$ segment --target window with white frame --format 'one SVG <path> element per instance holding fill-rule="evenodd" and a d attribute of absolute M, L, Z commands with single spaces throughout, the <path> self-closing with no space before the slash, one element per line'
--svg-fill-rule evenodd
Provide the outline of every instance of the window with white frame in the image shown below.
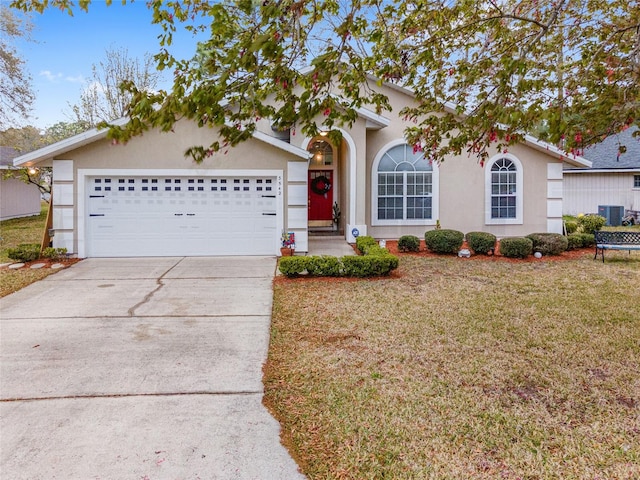
<path fill-rule="evenodd" d="M 403 142 L 394 144 L 385 148 L 379 153 L 374 162 L 373 179 L 374 206 L 373 219 L 374 224 L 382 225 L 413 224 L 429 224 L 432 219 L 437 218 L 437 175 L 432 164 L 425 156 L 424 152 L 414 151 L 412 147 Z"/>
<path fill-rule="evenodd" d="M 485 180 L 486 184 L 485 207 L 487 224 L 522 224 L 523 198 L 522 167 L 518 159 L 510 154 L 501 154 L 491 159 L 486 166 Z"/>
<path fill-rule="evenodd" d="M 634 188 L 640 188 L 640 175 L 634 175 Z"/>

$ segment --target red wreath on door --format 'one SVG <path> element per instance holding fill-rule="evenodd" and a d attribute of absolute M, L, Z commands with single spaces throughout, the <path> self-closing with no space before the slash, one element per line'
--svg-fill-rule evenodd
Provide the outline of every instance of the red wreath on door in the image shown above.
<path fill-rule="evenodd" d="M 332 186 L 329 180 L 326 176 L 321 175 L 313 179 L 311 183 L 311 190 L 315 193 L 319 195 L 324 195 L 330 191 Z"/>

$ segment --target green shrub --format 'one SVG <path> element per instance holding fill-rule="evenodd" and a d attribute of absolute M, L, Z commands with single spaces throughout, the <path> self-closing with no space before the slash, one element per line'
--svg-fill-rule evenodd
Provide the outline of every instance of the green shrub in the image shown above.
<path fill-rule="evenodd" d="M 582 243 L 583 247 L 590 247 L 595 246 L 595 235 L 591 233 L 579 233 L 582 239 Z"/>
<path fill-rule="evenodd" d="M 538 252 L 544 255 L 558 255 L 567 250 L 568 245 L 568 241 L 566 237 L 560 234 L 554 233 L 533 233 L 526 236 L 533 242 L 533 251 Z"/>
<path fill-rule="evenodd" d="M 578 217 L 578 230 L 582 233 L 587 233 L 592 234 L 596 231 L 600 230 L 606 223 L 606 218 L 602 216 L 594 214 L 589 214 Z"/>
<path fill-rule="evenodd" d="M 67 254 L 67 249 L 65 248 L 58 248 L 48 247 L 43 250 L 42 255 L 42 256 L 46 258 L 50 258 L 52 260 L 57 260 L 63 257 Z"/>
<path fill-rule="evenodd" d="M 365 277 L 387 275 L 398 266 L 398 258 L 388 253 L 384 255 L 346 256 L 342 257 L 342 261 L 344 266 L 344 275 L 354 277 Z"/>
<path fill-rule="evenodd" d="M 569 220 L 565 221 L 565 228 L 566 232 L 568 235 L 572 234 L 576 232 L 578 228 L 578 224 L 577 220 Z"/>
<path fill-rule="evenodd" d="M 288 277 L 295 277 L 304 273 L 314 276 L 344 276 L 363 277 L 387 275 L 394 269 L 398 268 L 398 258 L 390 254 L 388 250 L 376 244 L 370 244 L 366 249 L 368 253 L 362 256 L 350 255 L 339 258 L 331 256 L 301 256 L 281 257 L 279 261 L 279 268 L 282 274 Z"/>
<path fill-rule="evenodd" d="M 279 261 L 279 268 L 282 274 L 288 277 L 294 277 L 300 275 L 306 271 L 309 264 L 309 259 L 313 257 L 299 256 L 290 256 L 288 257 L 281 257 Z"/>
<path fill-rule="evenodd" d="M 399 251 L 406 252 L 418 252 L 420 249 L 420 240 L 418 237 L 411 235 L 406 235 L 400 237 L 398 241 L 398 247 Z"/>
<path fill-rule="evenodd" d="M 40 257 L 40 244 L 21 244 L 16 247 L 8 249 L 7 256 L 12 259 L 21 262 L 28 262 L 36 260 Z"/>
<path fill-rule="evenodd" d="M 368 248 L 374 245 L 378 245 L 378 243 L 373 237 L 369 236 L 360 236 L 356 238 L 356 247 L 362 254 L 366 254 Z"/>
<path fill-rule="evenodd" d="M 341 262 L 337 257 L 324 255 L 322 256 L 312 256 L 308 257 L 307 268 L 308 273 L 313 276 L 323 276 L 336 277 L 341 276 L 343 267 Z"/>
<path fill-rule="evenodd" d="M 445 229 L 436 229 L 425 232 L 425 243 L 431 252 L 444 254 L 451 253 L 457 253 L 462 245 L 464 240 L 464 233 L 455 230 Z"/>
<path fill-rule="evenodd" d="M 574 233 L 567 236 L 567 241 L 568 243 L 567 250 L 573 250 L 581 248 L 583 248 L 583 243 L 582 234 L 578 234 Z"/>
<path fill-rule="evenodd" d="M 533 243 L 531 239 L 524 237 L 506 237 L 501 239 L 499 250 L 502 255 L 509 258 L 524 258 L 531 254 L 533 250 Z"/>
<path fill-rule="evenodd" d="M 470 248 L 477 254 L 488 254 L 495 246 L 496 240 L 496 236 L 490 233 L 486 232 L 471 232 L 466 234 L 466 238 Z"/>

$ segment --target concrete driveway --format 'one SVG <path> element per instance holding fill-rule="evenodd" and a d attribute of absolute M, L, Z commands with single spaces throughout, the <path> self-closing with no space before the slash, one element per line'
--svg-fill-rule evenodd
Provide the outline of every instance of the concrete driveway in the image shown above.
<path fill-rule="evenodd" d="M 262 365 L 267 355 L 272 298 L 272 283 L 276 262 L 272 257 L 88 259 L 0 300 L 0 477 L 10 479 L 303 479 L 296 465 L 279 441 L 279 425 L 263 406 Z"/>

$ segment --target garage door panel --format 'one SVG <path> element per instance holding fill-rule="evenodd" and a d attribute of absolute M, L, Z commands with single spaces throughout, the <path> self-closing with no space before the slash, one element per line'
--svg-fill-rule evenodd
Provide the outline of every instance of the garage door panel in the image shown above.
<path fill-rule="evenodd" d="M 149 177 L 92 177 L 88 179 L 87 251 L 89 256 L 159 256 L 276 254 L 278 243 L 276 200 L 273 190 L 275 178 L 236 177 L 232 178 L 182 177 Z"/>

